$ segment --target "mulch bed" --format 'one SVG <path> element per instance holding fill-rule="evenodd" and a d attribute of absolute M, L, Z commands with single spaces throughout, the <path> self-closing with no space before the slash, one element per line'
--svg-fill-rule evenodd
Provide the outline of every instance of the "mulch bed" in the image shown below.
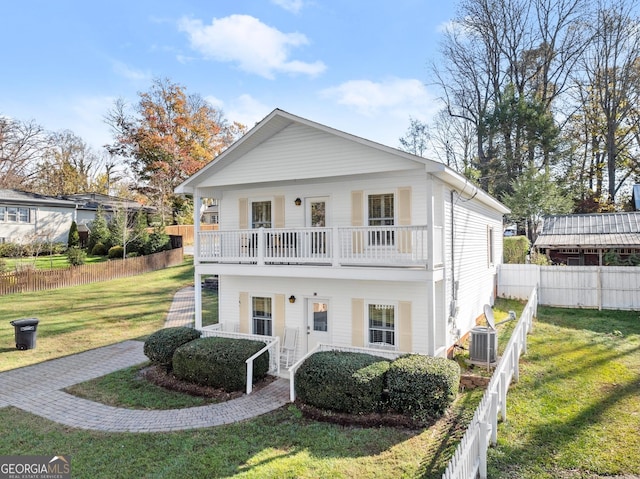
<path fill-rule="evenodd" d="M 388 413 L 351 414 L 320 409 L 296 400 L 295 405 L 306 418 L 317 421 L 327 422 L 344 426 L 351 426 L 367 428 L 376 427 L 391 427 L 411 430 L 422 429 L 431 426 L 436 421 L 417 421 L 407 415 Z M 211 398 L 218 402 L 223 402 L 244 396 L 244 391 L 227 392 L 221 389 L 196 384 L 181 380 L 163 368 L 155 365 L 151 365 L 139 371 L 140 376 L 151 383 L 169 390 L 176 391 L 194 396 Z M 254 384 L 254 391 L 261 389 L 277 379 L 276 377 L 268 375 L 263 379 Z"/>
<path fill-rule="evenodd" d="M 150 382 L 166 389 L 179 392 L 190 395 L 215 399 L 218 403 L 238 398 L 244 395 L 244 391 L 227 392 L 222 389 L 197 384 L 181 380 L 172 373 L 157 365 L 153 365 L 140 370 L 141 377 Z M 255 391 L 264 387 L 277 379 L 277 378 L 268 375 L 263 379 L 255 383 L 253 389 Z"/>
<path fill-rule="evenodd" d="M 379 413 L 357 414 L 342 413 L 320 409 L 296 400 L 295 405 L 302 413 L 306 417 L 313 420 L 332 423 L 344 426 L 353 426 L 366 428 L 377 427 L 391 427 L 412 430 L 426 428 L 436 422 L 434 421 L 418 421 L 406 415 L 389 413 Z"/>

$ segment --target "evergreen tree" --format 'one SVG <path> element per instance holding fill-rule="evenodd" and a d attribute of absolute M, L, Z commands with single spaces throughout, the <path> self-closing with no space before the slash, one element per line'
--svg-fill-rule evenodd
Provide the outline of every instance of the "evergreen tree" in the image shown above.
<path fill-rule="evenodd" d="M 105 216 L 103 207 L 99 205 L 94 219 L 90 225 L 90 232 L 88 245 L 90 253 L 92 251 L 96 244 L 100 243 L 104 245 L 107 250 L 111 246 L 112 246 L 110 238 L 110 230 Z"/>
<path fill-rule="evenodd" d="M 68 247 L 71 248 L 78 248 L 80 245 L 80 241 L 79 234 L 77 226 L 77 224 L 74 220 L 71 225 L 68 237 Z"/>

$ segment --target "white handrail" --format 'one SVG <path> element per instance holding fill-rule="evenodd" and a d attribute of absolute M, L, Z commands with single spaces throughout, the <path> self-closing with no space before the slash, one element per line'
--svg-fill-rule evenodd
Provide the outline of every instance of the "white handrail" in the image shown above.
<path fill-rule="evenodd" d="M 409 267 L 425 267 L 442 256 L 442 251 L 439 251 L 435 258 L 430 260 L 426 225 L 389 225 L 380 226 L 317 228 L 264 228 L 240 230 L 227 230 L 205 231 L 199 233 L 199 248 L 196 255 L 200 261 L 227 263 L 278 264 L 310 264 L 331 266 L 335 267 L 357 265 L 391 265 Z"/>
<path fill-rule="evenodd" d="M 246 360 L 247 370 L 247 374 L 246 393 L 247 395 L 251 394 L 253 386 L 253 366 L 254 360 L 264 353 L 276 347 L 276 351 L 280 351 L 279 344 L 279 337 L 275 337 L 275 341 L 270 342 L 266 346 Z M 280 370 L 279 359 L 277 362 L 277 370 L 276 374 L 279 374 Z"/>
<path fill-rule="evenodd" d="M 253 363 L 255 359 L 265 352 L 271 350 L 269 357 L 269 372 L 278 375 L 280 372 L 280 339 L 276 336 L 267 336 L 227 331 L 222 331 L 216 325 L 201 327 L 202 337 L 221 337 L 250 340 L 265 342 L 266 346 L 246 360 L 247 368 L 247 376 L 246 393 L 249 394 L 252 392 L 253 380 Z"/>

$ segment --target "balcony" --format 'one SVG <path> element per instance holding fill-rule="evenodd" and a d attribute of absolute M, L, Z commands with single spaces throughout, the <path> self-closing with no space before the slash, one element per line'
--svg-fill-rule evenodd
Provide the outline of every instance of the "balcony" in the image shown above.
<path fill-rule="evenodd" d="M 417 267 L 426 269 L 429 263 L 428 232 L 427 226 L 378 226 L 371 227 L 298 228 L 209 231 L 199 232 L 199 247 L 196 259 L 202 263 L 246 264 L 267 265 L 318 265 L 338 267 L 351 266 Z M 442 255 L 442 227 L 434 229 L 434 242 L 437 251 L 431 263 L 437 265 L 441 263 Z"/>

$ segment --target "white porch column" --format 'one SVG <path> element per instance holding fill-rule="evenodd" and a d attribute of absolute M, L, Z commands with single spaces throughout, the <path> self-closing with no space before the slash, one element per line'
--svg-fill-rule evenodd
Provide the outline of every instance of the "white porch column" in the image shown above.
<path fill-rule="evenodd" d="M 200 241 L 202 205 L 202 197 L 199 188 L 195 188 L 193 197 L 194 207 L 194 265 L 199 264 L 200 252 Z"/>
<path fill-rule="evenodd" d="M 426 183 L 426 193 L 427 203 L 426 207 L 427 219 L 427 257 L 428 259 L 427 270 L 434 271 L 435 254 L 434 231 L 435 222 L 434 217 L 434 202 L 433 179 L 428 175 Z"/>
<path fill-rule="evenodd" d="M 436 321 L 442 320 L 442 318 L 438 318 L 436 304 L 436 296 L 435 282 L 431 279 L 426 282 L 427 316 L 427 331 L 426 346 L 427 354 L 431 356 L 435 356 L 436 350 Z"/>
<path fill-rule="evenodd" d="M 194 205 L 194 250 L 193 254 L 194 268 L 194 292 L 195 314 L 195 328 L 199 330 L 202 328 L 202 276 L 199 271 L 200 247 L 200 233 L 202 200 L 201 191 L 199 188 L 195 188 L 193 197 Z"/>
<path fill-rule="evenodd" d="M 195 284 L 194 285 L 195 295 L 194 293 L 195 311 L 195 328 L 199 330 L 202 328 L 202 275 L 198 271 L 198 267 L 196 266 L 194 277 Z"/>

